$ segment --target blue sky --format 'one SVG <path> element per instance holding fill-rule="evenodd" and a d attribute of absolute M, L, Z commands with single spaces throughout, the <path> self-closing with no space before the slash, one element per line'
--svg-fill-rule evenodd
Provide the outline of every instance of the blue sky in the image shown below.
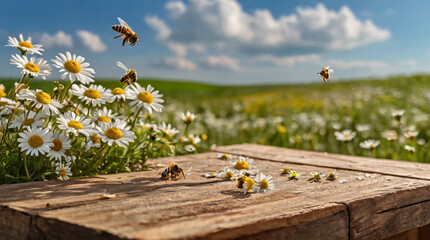
<path fill-rule="evenodd" d="M 6 45 L 8 36 L 18 37 L 20 33 L 33 38 L 33 43 L 43 44 L 46 51 L 42 58 L 51 59 L 60 52 L 69 51 L 85 57 L 95 70 L 97 78 L 119 79 L 124 72 L 114 64 L 119 60 L 138 71 L 138 76 L 175 79 L 182 79 L 222 84 L 287 83 L 307 83 L 320 81 L 315 73 L 329 64 L 335 71 L 332 80 L 368 77 L 381 77 L 400 74 L 426 73 L 430 65 L 430 31 L 428 12 L 430 1 L 390 1 L 386 0 L 340 1 L 274 1 L 248 0 L 244 1 L 222 0 L 162 1 L 82 1 L 42 1 L 8 1 L 3 3 L 0 12 L 0 45 Z M 117 23 L 116 16 L 123 18 L 142 39 L 136 46 L 121 47 L 121 40 L 112 38 L 117 34 L 111 30 L 111 26 Z M 11 47 L 0 47 L 0 76 L 15 77 L 19 75 L 18 69 L 9 64 L 10 55 L 18 52 Z M 54 68 L 50 80 L 58 78 L 58 74 Z"/>

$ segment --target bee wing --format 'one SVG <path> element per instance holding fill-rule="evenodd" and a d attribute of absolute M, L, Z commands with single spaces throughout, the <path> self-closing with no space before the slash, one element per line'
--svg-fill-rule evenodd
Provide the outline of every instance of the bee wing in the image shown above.
<path fill-rule="evenodd" d="M 117 66 L 127 71 L 129 70 L 122 62 L 118 61 L 117 62 Z"/>
<path fill-rule="evenodd" d="M 329 69 L 330 67 L 331 66 L 327 66 L 326 68 L 325 66 L 325 69 Z"/>
<path fill-rule="evenodd" d="M 330 74 L 334 73 L 334 70 L 333 69 L 329 69 L 328 72 Z"/>
<path fill-rule="evenodd" d="M 133 31 L 126 22 L 119 17 L 117 17 L 119 22 L 120 22 L 120 24 L 128 28 L 132 31 Z"/>

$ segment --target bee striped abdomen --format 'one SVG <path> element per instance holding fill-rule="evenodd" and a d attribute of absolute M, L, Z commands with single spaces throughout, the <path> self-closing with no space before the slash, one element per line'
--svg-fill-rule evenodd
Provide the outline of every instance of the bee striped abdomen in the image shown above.
<path fill-rule="evenodd" d="M 124 34 L 128 32 L 128 28 L 124 26 L 120 25 L 116 25 L 112 26 L 112 29 L 117 32 L 122 33 Z"/>

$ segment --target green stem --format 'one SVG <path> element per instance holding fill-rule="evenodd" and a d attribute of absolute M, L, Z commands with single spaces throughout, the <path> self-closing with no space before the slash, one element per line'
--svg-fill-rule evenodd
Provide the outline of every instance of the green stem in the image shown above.
<path fill-rule="evenodd" d="M 70 88 L 72 84 L 71 80 L 70 82 L 69 80 L 69 85 L 67 86 L 65 90 L 62 98 L 61 99 L 60 103 L 63 102 L 64 99 L 66 98 L 68 91 Z"/>
<path fill-rule="evenodd" d="M 131 127 L 134 128 L 134 127 L 136 123 L 140 113 L 143 109 L 145 107 L 142 106 L 138 111 L 133 122 L 132 123 Z"/>
<path fill-rule="evenodd" d="M 29 177 L 29 173 L 27 165 L 27 160 L 26 162 L 27 157 L 25 155 L 24 160 L 24 165 L 26 173 L 28 179 L 31 180 L 30 175 Z"/>

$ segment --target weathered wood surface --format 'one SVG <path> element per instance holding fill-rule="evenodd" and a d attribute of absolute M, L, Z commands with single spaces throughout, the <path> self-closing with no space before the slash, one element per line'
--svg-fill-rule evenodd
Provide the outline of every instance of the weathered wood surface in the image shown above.
<path fill-rule="evenodd" d="M 254 238 L 259 239 L 383 239 L 430 223 L 430 184 L 425 175 L 414 175 L 415 171 L 422 174 L 430 165 L 352 157 L 335 155 L 336 161 L 330 161 L 330 155 L 255 145 L 235 145 L 226 147 L 220 147 L 216 151 L 242 154 L 255 157 L 255 164 L 264 172 L 274 176 L 275 190 L 266 194 L 243 194 L 241 190 L 236 188 L 235 183 L 218 179 L 206 179 L 200 176 L 202 172 L 217 171 L 228 165 L 228 161 L 216 159 L 216 152 L 179 157 L 148 160 L 150 171 L 100 176 L 62 182 L 58 181 L 38 182 L 0 186 L 0 239 L 204 239 Z M 159 179 L 160 168 L 157 164 L 169 164 L 173 160 L 185 169 L 193 167 L 191 176 L 177 181 L 163 181 Z M 347 179 L 347 183 L 331 182 L 324 180 L 319 184 L 306 181 L 312 171 L 336 172 L 340 179 Z M 302 174 L 297 181 L 287 181 L 287 177 L 279 175 L 279 169 L 289 167 Z M 398 164 L 412 172 L 391 173 Z M 103 193 L 117 194 L 117 198 L 100 200 Z M 371 162 L 375 162 L 377 169 L 369 167 Z"/>

